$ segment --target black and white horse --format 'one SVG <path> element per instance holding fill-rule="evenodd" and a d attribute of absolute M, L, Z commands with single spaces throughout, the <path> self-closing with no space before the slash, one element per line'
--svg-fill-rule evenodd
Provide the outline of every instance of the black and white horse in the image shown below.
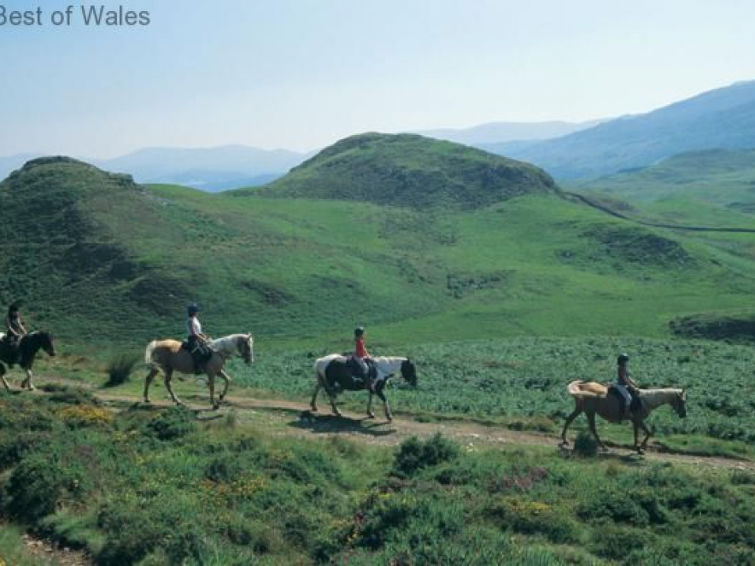
<path fill-rule="evenodd" d="M 314 366 L 317 383 L 311 402 L 311 411 L 317 411 L 316 399 L 320 389 L 324 388 L 329 397 L 333 413 L 339 416 L 341 415 L 335 403 L 336 395 L 345 390 L 354 391 L 368 389 L 364 380 L 353 375 L 353 369 L 348 357 L 338 354 L 330 354 L 315 361 Z M 384 393 L 386 382 L 399 371 L 404 379 L 415 387 L 417 383 L 416 369 L 414 363 L 407 357 L 375 357 L 373 359 L 377 375 L 374 380 L 374 393 L 383 401 L 386 418 L 390 421 L 392 417 L 389 405 Z M 369 391 L 367 413 L 370 418 L 375 418 L 372 409 L 373 392 Z"/>
<path fill-rule="evenodd" d="M 0 362 L 10 363 L 18 363 L 25 372 L 26 376 L 21 385 L 21 389 L 28 388 L 30 391 L 35 389 L 32 383 L 32 374 L 31 369 L 36 355 L 41 348 L 51 356 L 56 356 L 52 335 L 50 333 L 38 331 L 34 331 L 23 336 L 20 340 L 18 346 L 18 358 L 12 361 L 13 353 L 10 345 L 5 339 L 5 335 L 0 333 Z M 4 365 L 0 363 L 0 379 L 7 390 L 10 391 L 10 387 L 4 376 L 6 369 Z"/>

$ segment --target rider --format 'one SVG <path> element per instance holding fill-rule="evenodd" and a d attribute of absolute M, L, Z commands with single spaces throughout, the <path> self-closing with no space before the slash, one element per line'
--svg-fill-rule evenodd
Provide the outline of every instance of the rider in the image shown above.
<path fill-rule="evenodd" d="M 197 317 L 200 310 L 196 304 L 192 304 L 187 307 L 188 317 L 187 324 L 188 340 L 188 348 L 194 362 L 195 373 L 200 374 L 203 370 L 204 363 L 207 359 L 207 351 L 208 337 L 202 333 L 202 327 L 200 322 Z"/>
<path fill-rule="evenodd" d="M 374 392 L 374 384 L 370 375 L 370 369 L 367 362 L 373 360 L 365 346 L 365 328 L 360 326 L 356 328 L 354 332 L 355 340 L 355 351 L 353 357 L 358 363 L 363 378 L 368 389 Z"/>
<path fill-rule="evenodd" d="M 620 393 L 620 399 L 621 405 L 620 412 L 622 419 L 630 413 L 634 408 L 638 394 L 638 386 L 629 374 L 628 367 L 629 357 L 627 353 L 623 353 L 618 356 L 617 362 L 618 364 L 618 373 L 617 382 L 615 385 L 616 390 Z"/>
<path fill-rule="evenodd" d="M 18 303 L 12 303 L 9 308 L 5 320 L 6 334 L 5 339 L 10 347 L 12 360 L 8 363 L 12 366 L 16 361 L 18 354 L 18 348 L 20 341 L 27 333 L 20 314 L 20 308 Z"/>

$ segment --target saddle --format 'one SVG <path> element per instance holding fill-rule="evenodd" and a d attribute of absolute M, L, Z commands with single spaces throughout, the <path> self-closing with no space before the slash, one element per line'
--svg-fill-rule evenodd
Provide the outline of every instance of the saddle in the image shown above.
<path fill-rule="evenodd" d="M 620 389 L 616 385 L 615 383 L 609 383 L 607 386 L 607 394 L 613 394 L 619 401 L 625 412 L 628 407 L 629 413 L 633 413 L 639 409 L 641 405 L 640 399 L 636 392 L 632 387 L 627 387 L 625 388 L 631 400 L 626 408 L 625 398 Z"/>
<path fill-rule="evenodd" d="M 367 375 L 365 375 L 362 365 L 358 359 L 353 355 L 349 355 L 346 366 L 350 368 L 353 377 L 355 377 L 364 380 L 369 376 L 369 379 L 374 381 L 377 377 L 377 368 L 373 360 L 367 359 L 364 360 L 368 369 Z"/>

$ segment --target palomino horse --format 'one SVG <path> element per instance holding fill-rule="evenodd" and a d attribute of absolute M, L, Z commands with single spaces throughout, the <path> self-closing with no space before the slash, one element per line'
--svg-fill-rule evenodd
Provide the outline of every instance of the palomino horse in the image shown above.
<path fill-rule="evenodd" d="M 344 390 L 359 390 L 366 389 L 365 381 L 354 377 L 348 363 L 348 357 L 338 354 L 330 354 L 315 361 L 314 366 L 317 383 L 311 402 L 312 411 L 318 411 L 316 401 L 320 389 L 324 388 L 329 397 L 332 410 L 335 415 L 342 416 L 335 404 L 335 397 Z M 395 373 L 400 371 L 402 377 L 412 385 L 416 387 L 417 381 L 415 364 L 405 357 L 377 357 L 373 359 L 377 373 L 374 383 L 375 394 L 382 400 L 386 418 L 391 421 L 392 417 L 389 405 L 384 393 L 384 389 L 387 382 Z M 373 392 L 370 390 L 367 408 L 367 413 L 370 418 L 375 418 L 372 410 Z"/>
<path fill-rule="evenodd" d="M 616 396 L 608 394 L 608 387 L 595 382 L 586 382 L 575 380 L 568 385 L 567 391 L 575 399 L 575 409 L 567 419 L 562 432 L 562 446 L 568 446 L 566 435 L 569 426 L 576 417 L 583 412 L 587 415 L 590 430 L 601 448 L 606 448 L 598 436 L 595 425 L 595 414 L 599 415 L 607 421 L 616 423 L 621 422 L 621 405 Z M 671 405 L 681 419 L 686 417 L 686 390 L 677 388 L 668 388 L 664 389 L 639 389 L 639 406 L 630 416 L 634 430 L 634 447 L 640 454 L 646 449 L 648 440 L 651 434 L 644 421 L 654 409 L 666 404 Z M 638 431 L 640 427 L 644 431 L 645 437 L 641 445 L 638 444 Z"/>
<path fill-rule="evenodd" d="M 21 382 L 21 389 L 28 388 L 30 391 L 35 389 L 32 383 L 32 374 L 31 369 L 36 355 L 41 348 L 51 356 L 55 356 L 56 354 L 53 342 L 53 337 L 50 333 L 38 331 L 34 331 L 27 334 L 20 339 L 18 346 L 18 358 L 14 362 L 19 364 L 26 374 L 26 378 Z M 5 335 L 0 333 L 0 361 L 10 364 L 12 355 L 9 344 L 5 340 Z M 10 391 L 10 387 L 4 376 L 6 369 L 4 365 L 0 362 L 0 379 L 7 390 Z"/>
<path fill-rule="evenodd" d="M 228 390 L 230 379 L 223 367 L 228 358 L 236 354 L 242 357 L 247 364 L 251 364 L 254 360 L 253 338 L 251 334 L 234 334 L 222 338 L 210 341 L 209 346 L 212 351 L 212 355 L 203 368 L 209 379 L 210 400 L 213 408 L 217 408 L 224 398 Z M 172 390 L 171 379 L 174 371 L 187 374 L 194 374 L 194 362 L 190 352 L 182 348 L 181 342 L 174 340 L 156 340 L 149 343 L 145 352 L 145 361 L 151 368 L 146 378 L 144 390 L 144 402 L 149 403 L 149 388 L 152 381 L 159 371 L 163 372 L 165 385 L 174 403 L 183 404 Z M 218 374 L 224 380 L 225 385 L 217 403 L 214 398 L 215 378 Z"/>

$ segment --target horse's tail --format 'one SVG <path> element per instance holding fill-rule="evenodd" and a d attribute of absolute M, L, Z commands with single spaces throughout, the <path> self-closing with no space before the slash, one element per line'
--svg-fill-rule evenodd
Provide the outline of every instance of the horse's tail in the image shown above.
<path fill-rule="evenodd" d="M 158 340 L 152 340 L 147 346 L 145 350 L 145 362 L 146 364 L 154 367 L 155 363 L 153 359 L 153 353 L 158 344 Z"/>
<path fill-rule="evenodd" d="M 595 391 L 588 389 L 583 389 L 581 386 L 587 382 L 580 380 L 574 380 L 568 384 L 567 388 L 567 392 L 572 396 L 576 398 L 595 398 L 602 397 L 603 395 Z"/>

